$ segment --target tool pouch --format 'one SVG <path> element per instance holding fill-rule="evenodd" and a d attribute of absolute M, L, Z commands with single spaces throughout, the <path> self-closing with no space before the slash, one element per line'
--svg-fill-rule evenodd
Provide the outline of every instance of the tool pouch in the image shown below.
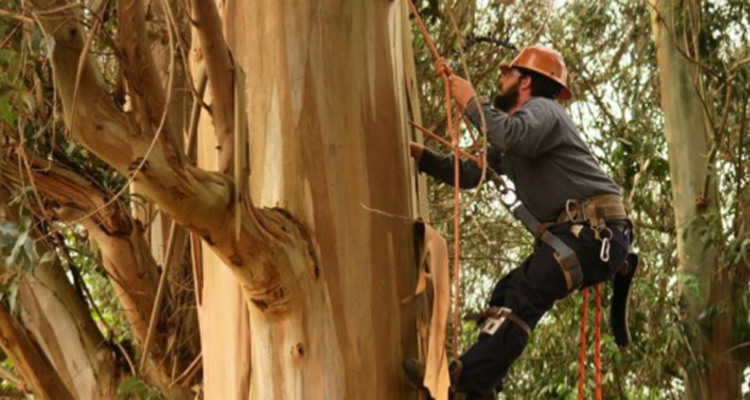
<path fill-rule="evenodd" d="M 621 348 L 628 346 L 631 341 L 628 322 L 628 299 L 633 278 L 639 263 L 638 255 L 634 253 L 630 253 L 627 257 L 627 261 L 614 276 L 613 281 L 613 292 L 610 313 L 610 317 L 611 325 L 616 344 Z"/>

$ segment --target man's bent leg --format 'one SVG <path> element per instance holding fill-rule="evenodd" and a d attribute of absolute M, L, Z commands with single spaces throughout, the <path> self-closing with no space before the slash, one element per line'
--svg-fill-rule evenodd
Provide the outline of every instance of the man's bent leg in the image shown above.
<path fill-rule="evenodd" d="M 493 295 L 493 303 L 501 299 L 503 304 L 490 304 L 508 308 L 529 327 L 533 328 L 541 317 L 551 308 L 555 300 L 565 297 L 567 290 L 565 280 L 559 265 L 552 255 L 552 251 L 547 245 L 543 245 L 526 260 L 509 278 L 502 281 L 502 296 Z M 494 334 L 482 333 L 478 341 L 460 358 L 463 368 L 458 384 L 459 390 L 467 393 L 470 398 L 490 398 L 495 389 L 502 387 L 502 380 L 513 361 L 521 355 L 528 341 L 527 332 L 519 324 L 506 320 Z"/>

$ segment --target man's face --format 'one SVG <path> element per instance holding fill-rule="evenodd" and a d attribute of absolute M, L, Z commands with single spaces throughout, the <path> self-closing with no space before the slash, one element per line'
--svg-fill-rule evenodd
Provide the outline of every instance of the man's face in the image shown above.
<path fill-rule="evenodd" d="M 509 72 L 501 75 L 498 92 L 494 98 L 493 103 L 494 107 L 507 112 L 513 108 L 518 102 L 520 92 L 519 91 L 521 79 L 521 74 L 517 69 L 513 68 L 508 71 Z"/>

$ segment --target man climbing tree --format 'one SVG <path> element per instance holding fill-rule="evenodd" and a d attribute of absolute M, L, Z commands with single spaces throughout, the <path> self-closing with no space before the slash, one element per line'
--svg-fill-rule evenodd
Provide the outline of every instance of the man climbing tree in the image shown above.
<path fill-rule="evenodd" d="M 567 72 L 561 54 L 544 46 L 532 46 L 523 50 L 510 65 L 502 65 L 498 91 L 491 107 L 485 99 L 478 98 L 471 84 L 457 75 L 443 62 L 438 63 L 438 72 L 447 73 L 453 96 L 470 121 L 487 134 L 486 158 L 489 169 L 508 176 L 515 184 L 518 202 L 510 209 L 534 233 L 537 243 L 535 250 L 519 267 L 509 273 L 497 283 L 489 302 L 490 307 L 476 318 L 481 330 L 478 342 L 451 364 L 451 399 L 492 399 L 503 387 L 503 379 L 513 361 L 520 356 L 534 327 L 555 302 L 573 291 L 610 279 L 620 271 L 616 280 L 631 279 L 636 260 L 627 258 L 633 230 L 622 201 L 620 189 L 602 170 L 566 112 L 555 100 L 568 100 L 572 95 L 566 84 Z M 453 157 L 441 154 L 411 142 L 411 155 L 418 163 L 419 169 L 447 184 L 455 183 Z M 482 181 L 483 167 L 472 160 L 461 160 L 458 182 L 461 188 L 475 187 Z M 407 360 L 404 365 L 407 375 L 418 386 L 422 385 L 422 366 L 414 360 Z M 615 331 L 617 344 L 625 344 L 627 333 Z M 613 299 L 613 304 L 624 304 L 625 298 Z M 617 289 L 622 283 L 616 282 L 615 293 L 628 293 Z M 633 268 L 626 268 L 626 260 L 632 260 Z"/>

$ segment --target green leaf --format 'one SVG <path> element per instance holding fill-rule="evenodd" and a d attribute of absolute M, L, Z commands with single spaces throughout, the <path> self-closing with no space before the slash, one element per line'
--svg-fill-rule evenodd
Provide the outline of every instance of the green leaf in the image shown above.
<path fill-rule="evenodd" d="M 28 231 L 25 231 L 20 234 L 16 240 L 15 244 L 8 258 L 7 263 L 9 265 L 16 263 L 18 259 L 21 254 L 21 252 L 24 248 L 24 246 L 28 237 Z"/>
<path fill-rule="evenodd" d="M 134 398 L 144 400 L 158 400 L 163 398 L 158 390 L 140 379 L 136 378 L 128 378 L 123 381 L 118 388 L 117 395 L 121 398 Z"/>
<path fill-rule="evenodd" d="M 0 234 L 15 236 L 18 234 L 18 230 L 16 226 L 13 222 L 9 221 L 4 221 L 0 220 Z"/>
<path fill-rule="evenodd" d="M 16 116 L 13 112 L 9 104 L 9 101 L 7 97 L 2 97 L 0 100 L 0 116 L 8 125 L 12 126 L 16 126 Z"/>

